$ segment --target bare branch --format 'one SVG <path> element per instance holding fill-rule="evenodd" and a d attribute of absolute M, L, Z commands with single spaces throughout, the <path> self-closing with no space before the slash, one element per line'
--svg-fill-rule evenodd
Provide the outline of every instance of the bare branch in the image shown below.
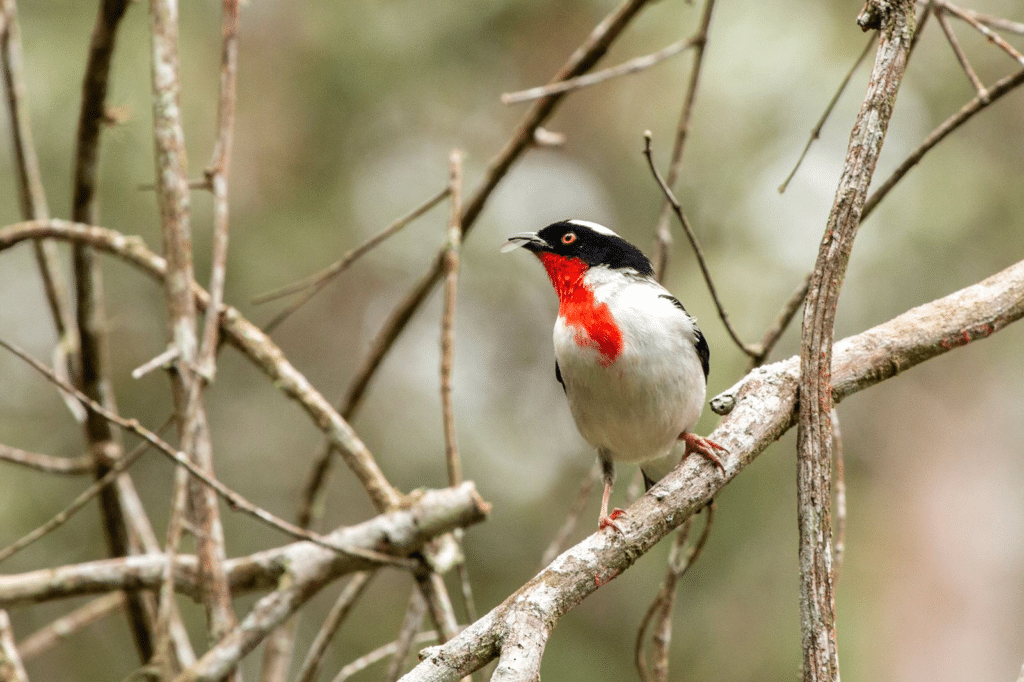
<path fill-rule="evenodd" d="M 269 512 L 255 505 L 203 471 L 182 452 L 176 450 L 134 419 L 125 419 L 108 410 L 56 377 L 53 371 L 27 354 L 21 349 L 0 338 L 0 345 L 18 356 L 51 381 L 75 396 L 88 409 L 114 424 L 141 437 L 223 498 L 230 506 L 290 535 L 316 543 L 334 551 L 345 553 L 354 552 L 364 558 L 385 563 L 395 563 L 390 558 L 375 552 L 331 545 L 321 537 L 278 518 Z"/>
<path fill-rule="evenodd" d="M 1024 68 L 1001 79 L 986 91 L 985 97 L 977 96 L 966 104 L 956 113 L 948 118 L 926 137 L 919 147 L 911 153 L 871 195 L 864 204 L 861 221 L 865 220 L 870 213 L 892 189 L 923 157 L 929 151 L 946 137 L 978 113 L 1024 82 Z"/>
<path fill-rule="evenodd" d="M 312 643 L 296 678 L 297 682 L 315 682 L 319 672 L 324 654 L 340 627 L 344 622 L 354 605 L 376 573 L 373 570 L 354 574 L 332 607 Z"/>
<path fill-rule="evenodd" d="M 550 563 L 563 549 L 565 541 L 575 528 L 582 513 L 594 485 L 600 476 L 600 463 L 595 461 L 581 481 L 577 495 L 563 523 L 542 555 L 540 563 L 542 568 Z"/>
<path fill-rule="evenodd" d="M 402 673 L 412 644 L 426 614 L 427 606 L 421 590 L 415 589 L 411 593 L 402 623 L 399 628 L 399 632 L 395 642 L 395 651 L 383 678 L 384 682 L 395 682 Z"/>
<path fill-rule="evenodd" d="M 304 295 L 280 312 L 264 326 L 265 332 L 269 334 L 292 314 L 326 286 L 335 277 L 346 269 L 358 259 L 418 218 L 422 216 L 448 196 L 450 189 L 448 185 L 445 188 L 355 248 L 345 253 L 341 259 L 317 273 L 300 281 L 253 298 L 253 302 L 258 304 L 268 302 L 289 295 L 305 291 Z"/>
<path fill-rule="evenodd" d="M 971 14 L 952 4 L 943 0 L 934 0 L 935 4 L 943 10 L 952 14 L 965 21 L 982 34 L 989 42 L 998 47 L 1019 63 L 1024 65 L 1024 54 L 1017 50 L 1004 39 L 992 30 L 984 23 L 980 21 Z"/>
<path fill-rule="evenodd" d="M 667 187 L 674 188 L 681 172 L 683 155 L 689 134 L 691 119 L 701 72 L 715 0 L 705 0 L 705 5 L 697 32 L 691 39 L 695 47 L 692 65 L 679 121 L 677 125 L 668 172 Z M 669 226 L 670 214 L 670 203 L 667 199 L 663 204 L 656 230 L 656 250 L 654 267 L 658 281 L 663 280 L 667 268 L 669 248 L 672 242 Z"/>
<path fill-rule="evenodd" d="M 976 92 L 979 97 L 985 97 L 985 87 L 983 83 L 977 75 L 970 63 L 951 26 L 944 9 L 939 9 L 935 14 L 937 20 L 958 61 L 974 87 Z M 943 6 L 937 5 L 940 8 Z"/>
<path fill-rule="evenodd" d="M 784 193 L 801 165 L 813 143 L 818 140 L 824 126 L 850 81 L 853 75 L 866 58 L 875 42 L 876 36 L 872 35 L 861 52 L 844 77 L 836 91 L 826 106 L 824 111 L 812 130 L 810 136 L 792 170 L 778 188 L 780 194 Z"/>
<path fill-rule="evenodd" d="M 28 682 L 28 677 L 14 640 L 13 631 L 9 617 L 5 610 L 0 610 L 0 680 L 7 682 Z"/>
<path fill-rule="evenodd" d="M 226 570 L 234 593 L 278 588 L 287 583 L 291 571 L 310 579 L 319 576 L 325 584 L 346 574 L 378 568 L 380 562 L 366 557 L 382 554 L 391 557 L 391 562 L 409 566 L 408 555 L 420 551 L 431 539 L 455 529 L 484 521 L 490 506 L 480 498 L 471 481 L 453 489 L 426 490 L 406 508 L 386 513 L 354 526 L 339 528 L 315 541 L 303 540 L 226 561 Z M 169 563 L 166 555 L 155 553 L 75 564 L 18 574 L 0 575 L 0 606 L 4 607 L 128 589 L 157 590 Z M 190 555 L 177 555 L 174 564 L 175 590 L 199 600 L 198 559 Z M 343 546 L 353 551 L 339 553 L 335 548 Z"/>
<path fill-rule="evenodd" d="M 59 513 L 43 524 L 13 543 L 0 550 L 0 563 L 27 546 L 51 532 L 65 523 L 86 504 L 102 492 L 105 487 L 113 483 L 119 475 L 128 469 L 148 449 L 149 443 L 143 441 L 130 453 L 118 459 L 110 469 L 79 495 Z"/>
<path fill-rule="evenodd" d="M 689 239 L 708 288 L 724 326 L 735 344 L 745 353 L 752 358 L 757 357 L 756 349 L 749 347 L 740 339 L 730 323 L 728 317 L 718 296 L 716 288 L 712 279 L 703 253 L 695 234 L 678 201 L 654 164 L 651 148 L 651 132 L 646 130 L 644 136 L 645 144 L 643 153 L 656 180 Z"/>
<path fill-rule="evenodd" d="M 210 302 L 203 327 L 197 361 L 198 371 L 206 382 L 212 381 L 215 374 L 219 326 L 217 314 L 223 301 L 228 251 L 229 224 L 228 180 L 230 172 L 235 110 L 238 63 L 238 31 L 240 0 L 222 0 L 222 28 L 221 73 L 218 109 L 218 130 L 212 160 L 205 173 L 213 194 L 213 212 L 214 218 L 209 292 Z"/>
<path fill-rule="evenodd" d="M 23 219 L 47 219 L 49 215 L 38 159 L 30 126 L 25 84 L 22 73 L 22 52 L 16 0 L 0 0 L 0 64 L 13 142 L 14 160 L 18 183 L 20 210 Z M 77 345 L 74 336 L 75 320 L 68 303 L 67 283 L 56 272 L 57 253 L 54 245 L 41 240 L 35 240 L 32 246 L 57 334 L 62 344 L 72 347 Z"/>
<path fill-rule="evenodd" d="M 863 25 L 879 23 L 880 39 L 867 91 L 853 129 L 845 163 L 806 297 L 801 342 L 801 359 L 797 487 L 800 576 L 800 604 L 803 657 L 803 680 L 807 682 L 838 682 L 839 678 L 832 556 L 831 501 L 832 420 L 832 357 L 836 306 L 866 197 L 895 103 L 914 31 L 914 0 L 885 3 L 869 0 L 858 21 Z"/>
<path fill-rule="evenodd" d="M 505 104 L 520 103 L 556 94 L 584 88 L 618 77 L 634 74 L 649 68 L 696 45 L 698 41 L 692 37 L 677 41 L 651 54 L 634 58 L 619 65 L 566 80 L 515 92 L 502 94 L 501 101 Z"/>
<path fill-rule="evenodd" d="M 451 200 L 450 218 L 447 232 L 448 242 L 443 256 L 444 266 L 444 300 L 441 327 L 441 350 L 440 389 L 442 409 L 442 417 L 449 485 L 458 485 L 462 479 L 462 473 L 457 442 L 451 384 L 455 339 L 454 328 L 461 242 L 462 154 L 458 150 L 451 152 L 449 193 Z"/>
<path fill-rule="evenodd" d="M 252 610 L 233 631 L 219 641 L 195 664 L 178 677 L 175 682 L 216 681 L 231 669 L 268 634 L 285 620 L 321 589 L 333 576 L 329 570 L 336 559 L 318 547 L 310 547 L 310 553 L 317 552 L 309 560 L 288 564 L 290 574 L 276 591 L 259 600 Z M 432 535 L 482 520 L 487 507 L 477 496 L 471 483 L 467 482 L 458 488 L 441 491 L 429 491 L 411 508 L 391 512 L 353 528 L 359 529 L 375 523 L 376 544 L 369 545 L 378 548 L 384 546 L 393 551 L 397 542 L 410 541 L 408 537 L 395 537 L 395 533 L 404 530 L 408 533 L 411 528 L 417 539 L 427 532 Z M 450 498 L 453 491 L 462 493 L 461 505 L 469 501 L 470 507 L 461 506 L 458 511 L 463 513 L 458 522 L 452 523 L 452 514 L 456 509 L 441 503 L 451 501 L 440 497 L 445 492 Z M 320 557 L 321 561 L 311 561 L 315 557 Z M 345 529 L 351 533 L 355 529 Z"/>
<path fill-rule="evenodd" d="M 75 634 L 81 629 L 116 612 L 120 612 L 125 606 L 125 595 L 121 592 L 112 592 L 91 601 L 23 638 L 19 647 L 23 660 L 29 660 L 48 651 L 67 638 Z"/>
<path fill-rule="evenodd" d="M 59 457 L 43 454 L 30 452 L 2 444 L 0 444 L 0 460 L 8 462 L 47 473 L 77 475 L 92 473 L 94 466 L 94 460 L 88 455 L 73 458 Z"/>
<path fill-rule="evenodd" d="M 835 462 L 835 498 L 836 520 L 833 565 L 833 583 L 837 585 L 845 554 L 845 534 L 847 513 L 846 498 L 845 467 L 844 444 L 837 410 L 833 409 L 831 417 L 833 434 L 833 450 Z"/>

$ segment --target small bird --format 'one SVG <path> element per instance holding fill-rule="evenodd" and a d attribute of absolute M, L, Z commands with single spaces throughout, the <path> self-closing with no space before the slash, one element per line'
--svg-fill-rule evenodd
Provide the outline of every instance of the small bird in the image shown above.
<path fill-rule="evenodd" d="M 710 351 L 705 338 L 682 304 L 654 279 L 651 261 L 637 248 L 605 226 L 585 220 L 567 220 L 551 224 L 540 231 L 514 234 L 501 249 L 502 253 L 521 247 L 533 253 L 545 268 L 560 302 L 554 329 L 555 376 L 564 389 L 573 418 L 582 437 L 596 449 L 603 475 L 604 488 L 598 526 L 622 531 L 614 521 L 625 512 L 617 508 L 608 515 L 608 501 L 615 478 L 615 461 L 640 464 L 648 490 L 672 466 L 668 456 L 680 440 L 685 446 L 683 457 L 697 452 L 724 472 L 724 465 L 715 450 L 726 451 L 721 445 L 691 432 L 700 415 L 705 401 Z"/>

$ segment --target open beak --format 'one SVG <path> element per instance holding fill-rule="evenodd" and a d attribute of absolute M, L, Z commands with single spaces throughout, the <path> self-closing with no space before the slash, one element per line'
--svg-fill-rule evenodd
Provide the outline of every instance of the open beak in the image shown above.
<path fill-rule="evenodd" d="M 519 247 L 522 247 L 534 252 L 550 248 L 549 244 L 538 236 L 536 232 L 524 232 L 511 236 L 508 240 L 500 249 L 500 253 L 506 253 Z"/>

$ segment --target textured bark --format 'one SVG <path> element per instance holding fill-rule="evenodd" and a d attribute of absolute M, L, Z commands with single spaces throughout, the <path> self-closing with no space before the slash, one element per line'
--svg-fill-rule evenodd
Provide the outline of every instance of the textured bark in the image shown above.
<path fill-rule="evenodd" d="M 800 611 L 803 657 L 803 679 L 807 682 L 840 680 L 836 634 L 834 589 L 832 572 L 831 483 L 832 439 L 832 358 L 835 311 L 868 190 L 881 149 L 903 75 L 913 33 L 914 3 L 906 0 L 889 3 L 870 0 L 861 17 L 862 26 L 880 24 L 881 35 L 875 61 L 865 98 L 853 129 L 845 164 L 808 289 L 802 330 L 797 482 L 800 580 Z"/>

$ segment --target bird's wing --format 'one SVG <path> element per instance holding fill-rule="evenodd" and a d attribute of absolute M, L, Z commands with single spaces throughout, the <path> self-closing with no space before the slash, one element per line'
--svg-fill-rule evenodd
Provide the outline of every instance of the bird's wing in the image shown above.
<path fill-rule="evenodd" d="M 706 381 L 709 375 L 710 363 L 710 350 L 706 340 L 694 320 L 694 343 L 695 349 L 700 360 Z M 689 316 L 689 315 L 680 301 L 670 294 L 661 294 L 660 297 L 669 300 L 674 305 Z"/>
<path fill-rule="evenodd" d="M 561 374 L 557 359 L 556 358 L 555 367 L 555 375 L 556 379 L 562 386 L 564 393 L 566 390 L 565 384 Z"/>

